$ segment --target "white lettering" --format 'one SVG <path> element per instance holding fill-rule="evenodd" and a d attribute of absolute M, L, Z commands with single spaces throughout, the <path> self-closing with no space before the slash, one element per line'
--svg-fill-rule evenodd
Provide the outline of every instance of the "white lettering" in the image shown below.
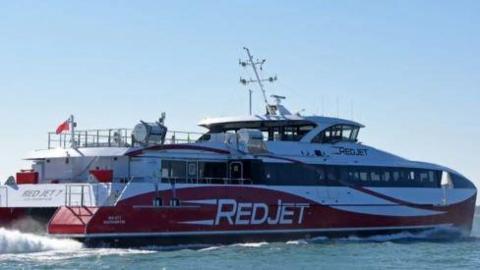
<path fill-rule="evenodd" d="M 242 220 L 242 217 L 246 217 L 251 216 L 251 211 L 246 210 L 252 208 L 252 203 L 238 203 L 236 216 L 235 223 L 237 225 L 248 225 L 249 223 L 249 218 Z"/>
<path fill-rule="evenodd" d="M 278 204 L 276 213 L 275 218 L 276 219 L 268 218 L 268 224 L 278 224 L 280 218 L 281 206 L 282 203 L 281 200 L 278 200 Z"/>
<path fill-rule="evenodd" d="M 297 207 L 300 208 L 300 212 L 298 220 L 298 224 L 301 224 L 303 222 L 304 210 L 305 208 L 309 208 L 309 204 L 296 204 Z"/>
<path fill-rule="evenodd" d="M 296 221 L 296 224 L 302 224 L 305 216 L 305 210 L 311 206 L 305 203 L 284 203 L 280 200 L 278 200 L 275 210 L 272 211 L 266 203 L 237 202 L 236 200 L 230 199 L 220 199 L 217 203 L 217 213 L 214 224 L 218 225 L 225 220 L 230 225 L 254 225 L 267 224 L 271 225 L 286 224 L 292 224 Z"/>
<path fill-rule="evenodd" d="M 227 219 L 229 224 L 232 225 L 233 223 L 232 217 L 235 215 L 237 208 L 237 204 L 235 200 L 229 199 L 222 199 L 218 200 L 217 214 L 215 222 L 215 225 L 219 225 L 222 217 Z M 232 206 L 230 211 L 225 211 L 224 209 L 224 205 L 228 205 Z"/>
<path fill-rule="evenodd" d="M 269 209 L 267 205 L 263 203 L 255 203 L 253 207 L 250 224 L 254 225 L 263 224 L 267 220 L 268 216 Z M 258 211 L 260 209 L 264 210 L 263 211 L 263 216 L 260 218 L 257 217 Z"/>
<path fill-rule="evenodd" d="M 281 212 L 279 224 L 292 224 L 293 222 L 293 218 L 294 212 L 293 210 L 289 210 L 286 208 L 293 207 L 294 207 L 294 204 L 286 204 L 286 203 L 281 206 Z"/>

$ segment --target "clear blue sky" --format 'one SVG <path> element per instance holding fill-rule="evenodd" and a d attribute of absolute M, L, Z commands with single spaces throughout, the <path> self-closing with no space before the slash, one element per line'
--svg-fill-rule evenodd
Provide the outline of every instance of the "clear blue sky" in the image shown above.
<path fill-rule="evenodd" d="M 133 127 L 140 119 L 155 120 L 163 110 L 167 112 L 167 123 L 171 129 L 197 129 L 195 125 L 202 117 L 246 114 L 248 105 L 247 92 L 237 81 L 246 72 L 238 66 L 238 58 L 243 56 L 242 46 L 249 46 L 256 56 L 268 58 L 265 71 L 279 76 L 278 83 L 267 88 L 272 92 L 288 96 L 287 105 L 293 110 L 305 109 L 310 113 L 337 115 L 337 99 L 341 118 L 352 116 L 367 126 L 359 136 L 363 142 L 412 159 L 434 162 L 454 168 L 473 180 L 480 186 L 480 120 L 480 1 L 234 1 L 2 1 L 0 9 L 0 150 L 0 176 L 2 180 L 25 165 L 20 160 L 29 150 L 46 146 L 46 132 L 53 129 L 71 113 L 76 115 L 80 128 Z M 257 112 L 263 111 L 260 96 L 257 92 L 254 99 Z"/>

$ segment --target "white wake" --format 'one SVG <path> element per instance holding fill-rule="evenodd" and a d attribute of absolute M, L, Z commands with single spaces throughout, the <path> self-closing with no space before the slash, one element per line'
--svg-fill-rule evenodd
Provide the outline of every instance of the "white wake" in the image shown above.
<path fill-rule="evenodd" d="M 19 231 L 0 228 L 0 254 L 23 253 L 39 252 L 44 251 L 57 250 L 66 251 L 77 250 L 82 248 L 82 244 L 76 241 L 67 239 L 57 239 L 46 236 L 37 235 L 28 233 L 23 233 Z"/>

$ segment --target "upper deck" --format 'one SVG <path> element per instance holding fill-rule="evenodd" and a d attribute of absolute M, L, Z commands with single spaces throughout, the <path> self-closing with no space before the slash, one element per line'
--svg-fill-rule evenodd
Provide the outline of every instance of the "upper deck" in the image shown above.
<path fill-rule="evenodd" d="M 211 118 L 202 120 L 199 125 L 209 129 L 209 133 L 217 133 L 236 132 L 242 129 L 255 129 L 261 131 L 265 141 L 300 141 L 306 143 L 332 143 L 342 141 L 357 141 L 357 137 L 360 129 L 365 126 L 354 121 L 339 118 L 319 116 L 302 116 L 298 114 L 276 115 L 266 115 L 257 115 L 242 117 L 233 117 Z"/>
<path fill-rule="evenodd" d="M 338 118 L 319 116 L 279 115 L 254 115 L 250 116 L 209 118 L 200 121 L 199 126 L 209 129 L 210 132 L 221 132 L 234 131 L 245 128 L 264 130 L 268 127 L 278 128 L 278 127 L 309 126 L 308 131 L 315 128 L 319 130 L 323 130 L 331 126 L 342 125 L 363 128 L 362 124 L 349 120 Z M 71 147 L 73 142 L 75 147 L 81 148 L 104 147 L 134 147 L 136 144 L 132 133 L 134 129 L 122 128 L 108 128 L 104 129 L 96 129 L 76 130 L 73 135 L 73 140 L 71 132 L 56 134 L 56 132 L 49 132 L 48 135 L 47 149 L 64 148 Z M 165 137 L 164 144 L 171 144 L 192 143 L 198 140 L 204 134 L 200 132 L 168 130 Z"/>
<path fill-rule="evenodd" d="M 108 129 L 98 129 L 76 130 L 74 134 L 74 141 L 75 147 L 81 148 L 102 147 L 134 147 L 136 144 L 132 136 L 133 129 L 121 128 L 110 128 Z M 172 130 L 167 132 L 165 139 L 165 143 L 169 144 L 190 143 L 194 142 L 203 134 L 199 132 L 179 131 Z M 72 132 L 57 134 L 54 132 L 48 132 L 48 140 L 47 149 L 63 148 L 67 148 L 71 147 L 72 141 Z"/>

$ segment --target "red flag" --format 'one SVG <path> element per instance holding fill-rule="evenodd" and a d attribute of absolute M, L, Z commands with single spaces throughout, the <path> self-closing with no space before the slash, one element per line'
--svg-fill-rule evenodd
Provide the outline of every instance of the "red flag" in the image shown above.
<path fill-rule="evenodd" d="M 56 130 L 56 134 L 59 134 L 63 132 L 64 131 L 69 131 L 69 129 L 70 129 L 68 120 L 64 122 L 58 126 Z"/>

